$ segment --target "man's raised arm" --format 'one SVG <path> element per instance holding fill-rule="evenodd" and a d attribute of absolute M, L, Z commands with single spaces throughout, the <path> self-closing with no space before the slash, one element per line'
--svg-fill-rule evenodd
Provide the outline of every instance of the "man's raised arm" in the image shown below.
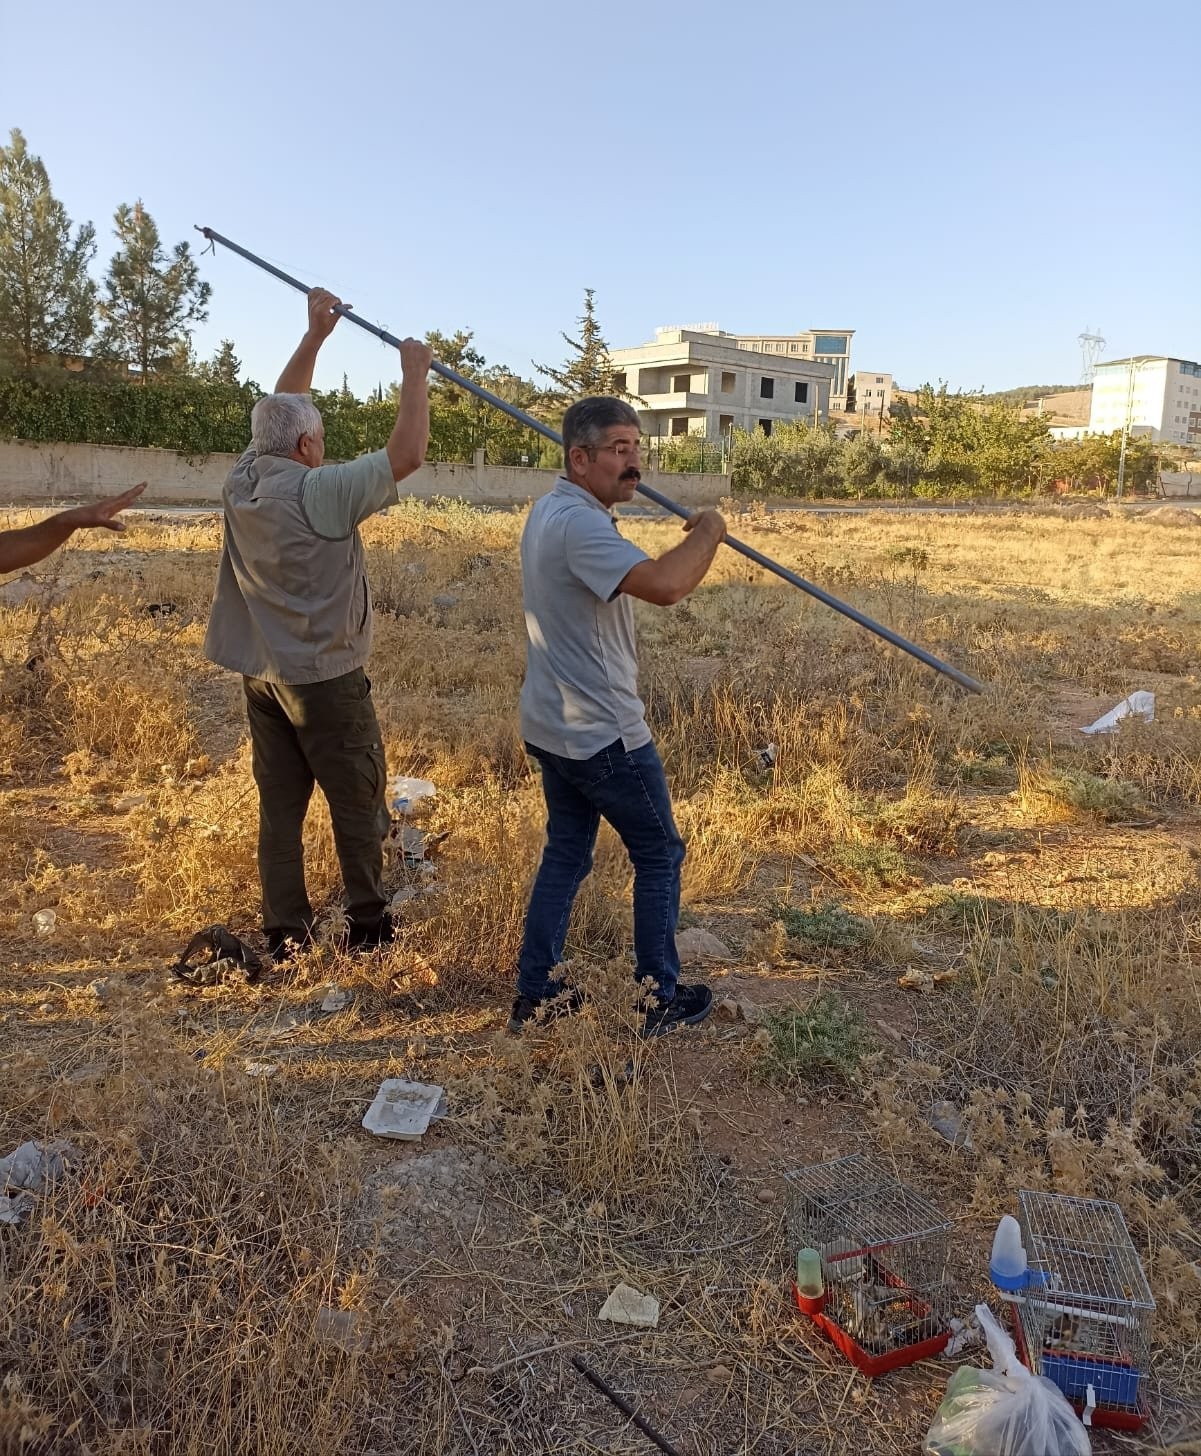
<path fill-rule="evenodd" d="M 340 315 L 333 310 L 341 306 L 341 300 L 327 290 L 316 288 L 308 293 L 309 326 L 299 345 L 281 373 L 275 387 L 275 393 L 307 394 L 311 391 L 312 379 L 318 352 L 336 325 Z"/>
<path fill-rule="evenodd" d="M 399 350 L 402 366 L 402 376 L 396 422 L 385 447 L 394 478 L 398 482 L 418 469 L 425 460 L 429 436 L 428 374 L 433 357 L 430 347 L 419 340 L 408 338 L 401 343 Z"/>

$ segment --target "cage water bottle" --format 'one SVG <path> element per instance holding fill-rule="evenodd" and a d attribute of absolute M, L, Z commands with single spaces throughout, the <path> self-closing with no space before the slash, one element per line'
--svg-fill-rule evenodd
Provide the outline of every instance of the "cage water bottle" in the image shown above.
<path fill-rule="evenodd" d="M 990 1278 L 997 1288 L 1008 1291 L 1021 1290 L 1028 1283 L 1028 1259 L 1022 1240 L 1021 1228 L 1016 1218 L 1006 1214 L 999 1222 L 994 1238 L 989 1268 Z"/>
<path fill-rule="evenodd" d="M 820 1252 L 812 1248 L 804 1248 L 798 1251 L 796 1264 L 797 1274 L 796 1280 L 798 1292 L 807 1299 L 820 1299 L 824 1292 L 824 1285 Z"/>

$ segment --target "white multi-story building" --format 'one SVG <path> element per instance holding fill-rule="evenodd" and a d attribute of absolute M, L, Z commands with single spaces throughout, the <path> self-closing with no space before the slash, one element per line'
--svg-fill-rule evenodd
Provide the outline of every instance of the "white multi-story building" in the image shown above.
<path fill-rule="evenodd" d="M 793 356 L 833 366 L 833 376 L 829 408 L 840 411 L 846 408 L 847 383 L 850 376 L 850 362 L 851 342 L 854 330 L 822 330 L 818 329 L 792 334 L 779 334 L 733 335 L 740 347 L 758 352 Z"/>
<path fill-rule="evenodd" d="M 893 378 L 891 374 L 883 374 L 861 369 L 856 371 L 852 377 L 856 412 L 876 416 L 887 414 L 891 407 L 893 388 Z"/>
<path fill-rule="evenodd" d="M 709 326 L 698 328 L 659 328 L 653 341 L 638 347 L 610 350 L 610 359 L 618 374 L 616 385 L 634 398 L 645 432 L 655 439 L 695 433 L 716 441 L 734 429 L 771 431 L 776 423 L 799 418 L 814 423 L 828 419 L 834 366 L 793 355 L 772 355 L 747 349 L 734 337 Z"/>
<path fill-rule="evenodd" d="M 1201 364 L 1169 357 L 1144 355 L 1097 364 L 1093 382 L 1088 433 L 1107 434 L 1129 428 L 1130 432 L 1149 435 L 1153 440 L 1192 445 L 1201 444 Z"/>

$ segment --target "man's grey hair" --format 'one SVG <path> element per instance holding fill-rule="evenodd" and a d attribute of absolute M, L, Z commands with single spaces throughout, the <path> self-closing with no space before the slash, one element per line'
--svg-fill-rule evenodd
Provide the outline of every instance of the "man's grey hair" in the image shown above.
<path fill-rule="evenodd" d="M 261 397 L 253 408 L 251 417 L 252 446 L 259 455 L 289 457 L 296 451 L 302 435 L 317 436 L 322 430 L 321 415 L 308 394 L 276 393 Z"/>
<path fill-rule="evenodd" d="M 570 468 L 570 450 L 576 446 L 591 450 L 603 443 L 604 433 L 614 427 L 631 427 L 641 433 L 641 422 L 635 409 L 628 402 L 612 397 L 599 396 L 584 398 L 571 405 L 565 413 L 562 428 L 565 468 Z"/>

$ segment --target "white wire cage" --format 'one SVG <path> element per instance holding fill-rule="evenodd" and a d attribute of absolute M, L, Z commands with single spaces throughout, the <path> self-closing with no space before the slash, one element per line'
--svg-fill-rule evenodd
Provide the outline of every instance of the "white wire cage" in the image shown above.
<path fill-rule="evenodd" d="M 1151 1324 L 1155 1309 L 1154 1299 L 1119 1206 L 1112 1202 L 1048 1193 L 1022 1191 L 1019 1196 L 1019 1220 L 1033 1283 L 1023 1294 L 1017 1308 L 1029 1368 L 1051 1379 L 1075 1404 L 1106 1410 L 1136 1412 L 1145 1407 L 1144 1382 L 1150 1368 Z"/>

